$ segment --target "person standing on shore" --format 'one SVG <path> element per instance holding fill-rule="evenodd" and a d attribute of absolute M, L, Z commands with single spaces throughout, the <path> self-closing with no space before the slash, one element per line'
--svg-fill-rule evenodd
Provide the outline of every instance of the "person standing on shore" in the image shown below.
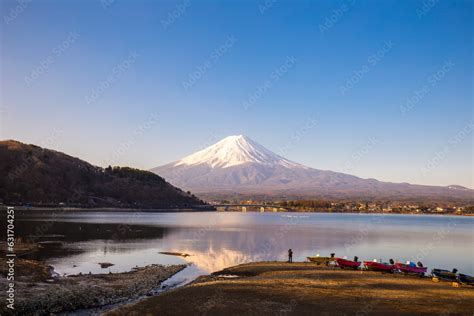
<path fill-rule="evenodd" d="M 288 252 L 288 262 L 291 263 L 292 263 L 292 259 L 293 253 L 292 249 L 289 249 Z"/>

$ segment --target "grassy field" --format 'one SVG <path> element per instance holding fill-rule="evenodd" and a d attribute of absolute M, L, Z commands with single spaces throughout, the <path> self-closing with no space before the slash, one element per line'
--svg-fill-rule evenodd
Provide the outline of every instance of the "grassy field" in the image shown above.
<path fill-rule="evenodd" d="M 343 270 L 319 266 L 309 263 L 262 262 L 241 265 L 223 270 L 211 276 L 201 277 L 190 285 L 170 291 L 158 296 L 149 298 L 134 304 L 124 305 L 106 315 L 313 315 L 317 314 L 322 315 L 474 315 L 474 288 L 468 286 L 452 287 L 451 283 L 440 282 L 436 283 L 429 279 L 395 274 L 387 274 L 365 271 Z"/>

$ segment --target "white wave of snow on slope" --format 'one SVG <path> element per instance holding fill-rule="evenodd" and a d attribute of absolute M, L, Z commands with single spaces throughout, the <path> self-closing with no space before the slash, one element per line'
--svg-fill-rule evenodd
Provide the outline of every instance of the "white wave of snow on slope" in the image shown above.
<path fill-rule="evenodd" d="M 257 163 L 267 165 L 279 165 L 289 168 L 293 167 L 302 168 L 306 167 L 286 159 L 272 152 L 244 135 L 238 135 L 236 136 L 230 136 L 223 139 L 215 144 L 188 156 L 176 162 L 174 166 L 188 165 L 187 166 L 206 164 L 213 168 L 226 168 L 247 163 Z"/>

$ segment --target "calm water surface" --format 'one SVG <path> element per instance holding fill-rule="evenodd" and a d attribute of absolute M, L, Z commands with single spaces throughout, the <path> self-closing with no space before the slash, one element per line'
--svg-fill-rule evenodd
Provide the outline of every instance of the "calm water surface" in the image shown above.
<path fill-rule="evenodd" d="M 63 274 L 118 272 L 128 271 L 133 267 L 156 263 L 171 264 L 187 262 L 194 264 L 180 274 L 184 280 L 200 274 L 205 274 L 245 262 L 268 260 L 286 260 L 287 250 L 292 247 L 295 261 L 303 261 L 308 256 L 320 254 L 325 256 L 334 251 L 337 256 L 351 258 L 356 255 L 362 260 L 387 259 L 422 261 L 429 269 L 434 267 L 450 269 L 455 268 L 464 273 L 474 274 L 474 217 L 390 215 L 303 213 L 174 213 L 76 212 L 70 213 L 38 212 L 17 218 L 16 233 L 21 236 L 35 238 L 40 241 L 58 240 L 65 242 L 67 251 L 44 251 L 39 256 L 53 266 L 56 272 Z M 160 251 L 175 251 L 191 254 L 186 258 L 159 254 Z M 105 269 L 100 268 L 98 262 L 109 262 L 115 265 Z"/>

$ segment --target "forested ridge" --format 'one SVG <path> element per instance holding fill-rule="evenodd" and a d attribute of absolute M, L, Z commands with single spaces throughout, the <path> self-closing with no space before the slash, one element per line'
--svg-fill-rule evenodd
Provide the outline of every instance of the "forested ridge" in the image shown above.
<path fill-rule="evenodd" d="M 0 202 L 13 205 L 52 206 L 100 207 L 172 208 L 188 207 L 206 204 L 189 192 L 185 192 L 171 185 L 161 177 L 151 172 L 127 167 L 111 167 L 103 168 L 92 165 L 84 161 L 57 151 L 46 149 L 33 145 L 29 145 L 11 140 L 0 142 Z"/>

